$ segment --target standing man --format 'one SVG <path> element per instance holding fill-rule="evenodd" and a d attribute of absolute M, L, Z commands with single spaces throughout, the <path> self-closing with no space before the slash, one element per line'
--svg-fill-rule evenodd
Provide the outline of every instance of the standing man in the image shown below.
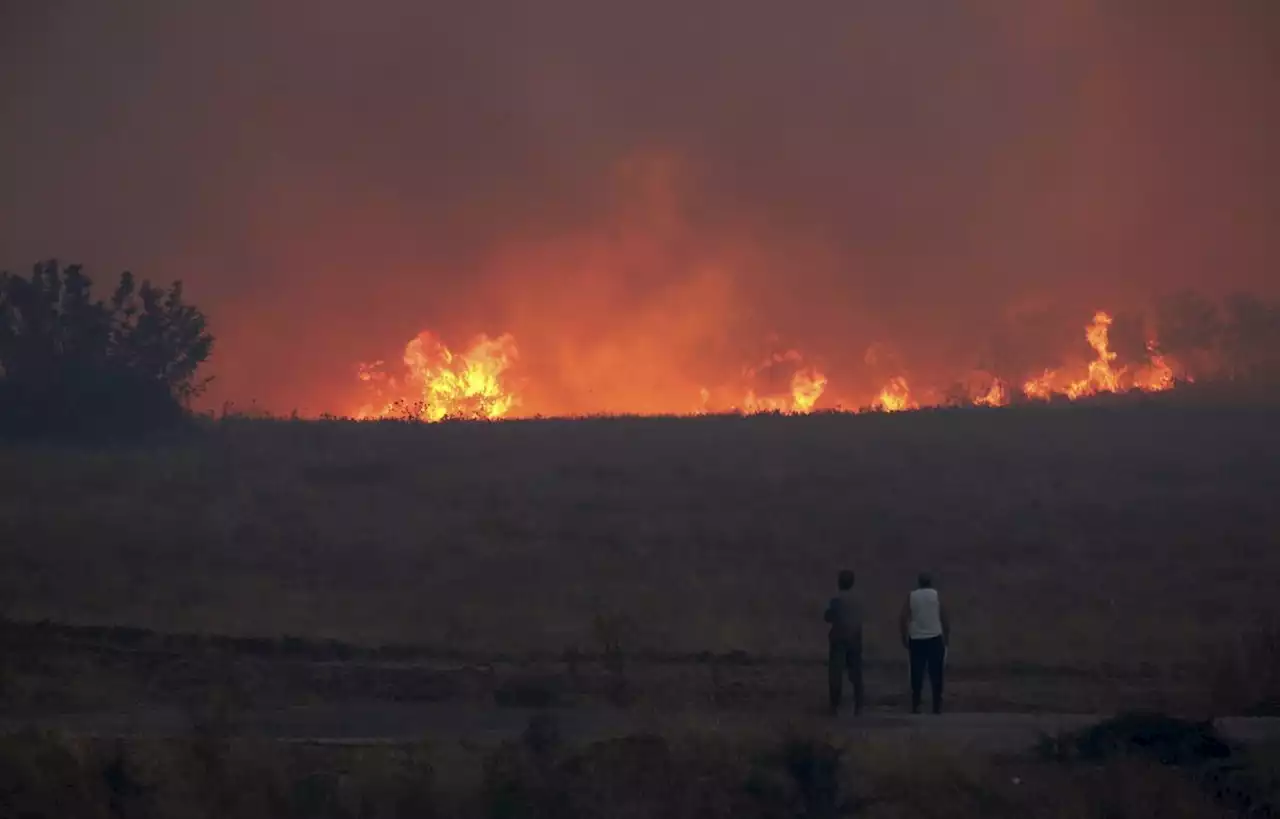
<path fill-rule="evenodd" d="M 839 594 L 830 600 L 824 616 L 825 621 L 830 624 L 828 673 L 830 708 L 832 716 L 838 715 L 842 699 L 843 677 L 847 674 L 853 689 L 855 715 L 860 714 L 863 703 L 862 646 L 862 609 L 861 602 L 853 590 L 855 576 L 852 570 L 844 569 L 837 575 Z"/>
<path fill-rule="evenodd" d="M 921 573 L 918 578 L 918 587 L 910 593 L 900 615 L 900 630 L 903 646 L 909 650 L 912 713 L 920 713 L 923 680 L 926 670 L 930 679 L 933 714 L 941 713 L 944 668 L 950 632 L 949 619 L 928 573 Z"/>

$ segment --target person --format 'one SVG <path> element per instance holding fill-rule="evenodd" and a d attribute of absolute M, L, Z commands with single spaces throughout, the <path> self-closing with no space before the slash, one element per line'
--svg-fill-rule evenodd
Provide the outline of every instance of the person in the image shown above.
<path fill-rule="evenodd" d="M 839 714 L 843 693 L 843 678 L 847 675 L 852 687 L 855 716 L 861 712 L 864 699 L 862 667 L 862 610 L 861 603 L 854 591 L 855 576 L 853 571 L 846 569 L 839 572 L 837 579 L 839 593 L 829 601 L 824 618 L 830 625 L 828 640 L 829 646 L 828 673 L 830 710 L 833 717 Z"/>
<path fill-rule="evenodd" d="M 921 573 L 918 578 L 918 587 L 910 593 L 900 615 L 900 632 L 903 645 L 909 652 L 912 713 L 919 713 L 921 702 L 923 682 L 926 670 L 930 681 L 933 714 L 941 714 L 945 663 L 950 634 L 950 624 L 947 611 L 943 606 L 929 573 Z"/>

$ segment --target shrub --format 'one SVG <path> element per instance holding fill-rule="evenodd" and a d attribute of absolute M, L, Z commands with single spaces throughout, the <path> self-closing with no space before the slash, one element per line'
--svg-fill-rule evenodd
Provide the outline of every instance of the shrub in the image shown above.
<path fill-rule="evenodd" d="M 207 382 L 196 378 L 197 370 L 211 353 L 213 340 L 201 311 L 185 303 L 180 281 L 164 289 L 143 281 L 139 286 L 129 272 L 122 274 L 110 300 L 92 299 L 92 284 L 79 265 L 63 267 L 53 260 L 35 265 L 29 278 L 0 271 L 0 434 L 21 438 L 41 437 L 91 439 L 132 436 L 170 426 L 186 418 L 190 400 L 199 394 Z"/>

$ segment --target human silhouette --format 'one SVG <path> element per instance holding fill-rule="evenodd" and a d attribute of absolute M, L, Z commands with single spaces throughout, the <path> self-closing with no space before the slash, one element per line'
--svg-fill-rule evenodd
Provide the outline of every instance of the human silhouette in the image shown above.
<path fill-rule="evenodd" d="M 900 614 L 900 632 L 903 645 L 909 652 L 912 713 L 919 713 L 922 695 L 923 679 L 927 671 L 931 687 L 933 713 L 941 714 L 945 664 L 950 632 L 949 618 L 928 573 L 921 573 L 918 578 L 918 587 L 909 594 Z"/>
<path fill-rule="evenodd" d="M 845 569 L 839 572 L 837 582 L 839 593 L 829 601 L 824 617 L 825 621 L 830 624 L 828 670 L 830 712 L 834 716 L 839 714 L 843 692 L 843 678 L 847 675 L 853 688 L 854 708 L 855 716 L 861 712 L 864 699 L 864 692 L 862 668 L 862 609 L 861 602 L 854 590 L 855 575 L 852 570 Z"/>

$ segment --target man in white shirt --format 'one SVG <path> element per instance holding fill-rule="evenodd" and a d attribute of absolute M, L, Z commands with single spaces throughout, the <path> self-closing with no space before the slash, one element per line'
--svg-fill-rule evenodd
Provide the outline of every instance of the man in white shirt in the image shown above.
<path fill-rule="evenodd" d="M 920 573 L 918 580 L 918 588 L 910 593 L 900 615 L 901 641 L 910 654 L 911 712 L 919 714 L 924 676 L 927 671 L 930 680 L 933 714 L 941 713 L 944 668 L 950 632 L 949 619 L 928 573 Z"/>

